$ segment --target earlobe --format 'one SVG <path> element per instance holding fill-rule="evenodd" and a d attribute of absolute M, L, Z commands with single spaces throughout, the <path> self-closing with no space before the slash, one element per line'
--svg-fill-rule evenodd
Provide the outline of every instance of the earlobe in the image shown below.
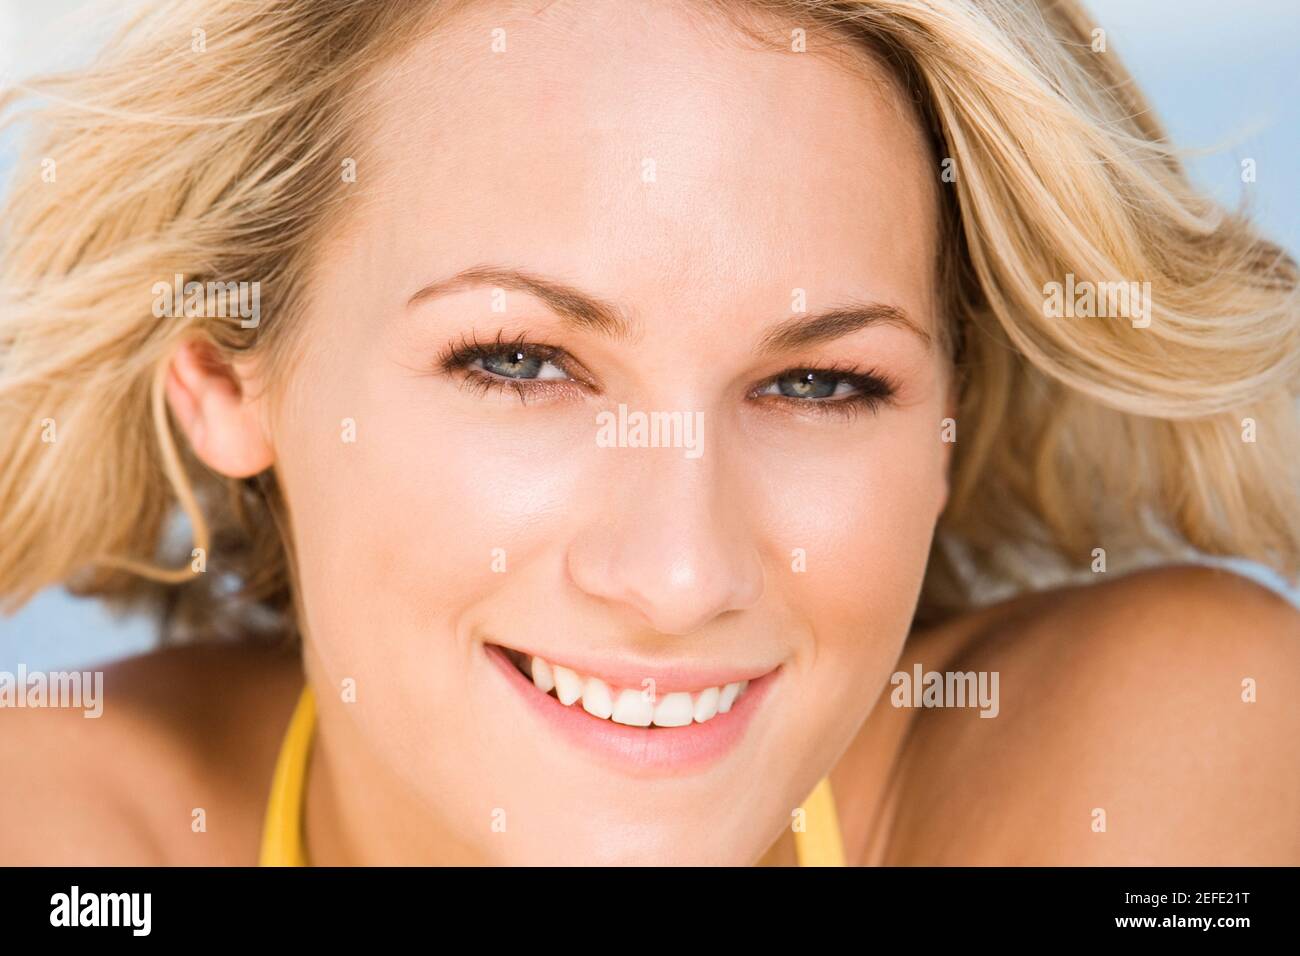
<path fill-rule="evenodd" d="M 273 464 L 273 450 L 263 430 L 257 400 L 248 398 L 248 391 L 236 370 L 222 359 L 212 344 L 197 338 L 180 343 L 170 361 L 165 383 L 166 396 L 174 417 L 197 457 L 215 471 L 228 477 L 241 478 L 257 474 Z"/>

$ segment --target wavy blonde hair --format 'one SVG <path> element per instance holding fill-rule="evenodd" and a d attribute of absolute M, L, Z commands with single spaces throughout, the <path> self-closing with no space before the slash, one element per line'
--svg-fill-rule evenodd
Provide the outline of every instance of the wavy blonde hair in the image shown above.
<path fill-rule="evenodd" d="M 941 519 L 919 611 L 927 620 L 958 612 L 995 588 L 1029 588 L 1089 564 L 1095 548 L 1106 548 L 1116 569 L 1191 551 L 1256 559 L 1292 577 L 1300 570 L 1300 421 L 1300 314 L 1295 263 L 1247 223 L 1193 191 L 1169 142 L 1114 53 L 1093 51 L 1094 23 L 1069 0 L 735 0 L 713 6 L 750 32 L 763 17 L 806 29 L 809 49 L 851 49 L 886 65 L 909 93 L 934 145 L 935 171 L 955 170 L 943 187 L 941 295 L 960 386 L 950 501 Z M 291 368 L 296 317 L 312 251 L 340 205 L 340 163 L 362 152 L 363 94 L 376 67 L 469 2 L 430 2 L 417 18 L 407 0 L 178 0 L 135 14 L 90 67 L 9 90 L 0 99 L 0 122 L 24 128 L 26 150 L 15 169 L 0 219 L 0 598 L 14 608 L 51 583 L 112 598 L 156 600 L 177 630 L 240 634 L 294 631 L 290 536 L 273 469 L 255 479 L 231 480 L 211 473 L 175 442 L 161 387 L 168 359 L 183 337 L 202 336 L 224 357 L 256 356 L 274 382 Z M 260 278 L 264 319 L 256 330 L 224 318 L 154 318 L 150 289 L 178 272 L 195 281 Z M 1098 280 L 1150 281 L 1153 295 L 1149 328 L 1121 321 L 1046 318 L 1043 286 L 1071 275 Z M 191 570 L 191 546 L 210 552 L 208 575 Z M 193 545 L 169 532 L 176 513 L 186 514 Z M 41 178 L 45 158 L 56 161 L 54 182 Z"/>

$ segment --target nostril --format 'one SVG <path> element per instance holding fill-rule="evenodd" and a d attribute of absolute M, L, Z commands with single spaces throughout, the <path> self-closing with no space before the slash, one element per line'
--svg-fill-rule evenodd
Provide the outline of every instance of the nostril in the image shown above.
<path fill-rule="evenodd" d="M 749 517 L 736 514 L 740 502 L 726 508 L 704 495 L 672 496 L 633 485 L 638 498 L 629 498 L 615 514 L 604 514 L 580 529 L 565 549 L 565 569 L 569 582 L 586 595 L 635 614 L 640 625 L 666 635 L 684 636 L 694 634 L 719 615 L 752 607 L 762 599 L 765 577 L 761 552 L 750 534 Z"/>

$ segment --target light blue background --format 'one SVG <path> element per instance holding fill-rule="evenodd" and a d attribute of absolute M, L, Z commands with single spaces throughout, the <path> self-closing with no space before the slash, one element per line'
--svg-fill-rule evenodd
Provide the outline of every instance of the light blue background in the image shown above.
<path fill-rule="evenodd" d="M 1121 56 L 1153 103 L 1174 142 L 1190 150 L 1187 161 L 1193 177 L 1216 198 L 1232 207 L 1245 198 L 1264 231 L 1294 251 L 1300 247 L 1300 66 L 1300 0 L 1094 0 L 1090 5 L 1106 31 L 1109 50 Z M 154 640 L 150 622 L 140 618 L 112 619 L 97 602 L 75 600 L 56 590 L 41 595 L 15 616 L 0 620 L 0 670 L 14 670 L 20 660 L 32 669 L 83 666 L 148 649 Z M 76 0 L 0 0 L 0 73 L 20 74 L 49 65 L 73 63 L 89 45 L 86 36 L 102 33 L 106 20 L 62 20 L 87 5 Z M 1263 569 L 1226 562 L 1282 591 L 1281 581 Z M 1243 157 L 1256 160 L 1257 182 L 1244 186 L 1240 176 Z M 1300 605 L 1300 592 L 1288 594 Z M 0 173 L 6 158 L 0 153 Z"/>

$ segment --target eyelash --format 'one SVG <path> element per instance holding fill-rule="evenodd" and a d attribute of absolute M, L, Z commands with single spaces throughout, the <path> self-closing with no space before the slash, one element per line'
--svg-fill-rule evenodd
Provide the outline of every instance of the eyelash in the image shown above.
<path fill-rule="evenodd" d="M 522 335 L 507 340 L 499 333 L 493 341 L 480 342 L 475 335 L 450 342 L 436 364 L 444 374 L 461 376 L 461 386 L 479 395 L 508 390 L 513 391 L 523 404 L 533 397 L 562 393 L 571 394 L 570 386 L 575 382 L 590 387 L 596 387 L 588 379 L 574 372 L 566 352 L 560 348 L 530 342 Z M 889 378 L 873 369 L 865 369 L 852 365 L 834 363 L 827 366 L 793 367 L 765 380 L 749 392 L 750 397 L 772 399 L 795 410 L 853 418 L 864 409 L 876 414 L 882 405 L 891 404 L 898 389 Z M 756 392 L 770 387 L 788 376 L 812 374 L 851 385 L 855 392 L 847 398 L 800 399 L 789 396 L 756 396 Z M 474 362 L 502 356 L 511 352 L 525 352 L 532 358 L 554 365 L 570 377 L 566 379 L 513 379 L 471 366 Z"/>
<path fill-rule="evenodd" d="M 462 387 L 476 394 L 482 395 L 497 391 L 512 390 L 525 405 L 529 398 L 570 391 L 563 387 L 575 381 L 590 386 L 591 382 L 574 372 L 565 361 L 567 354 L 562 349 L 530 342 L 521 335 L 511 339 L 504 339 L 501 332 L 495 339 L 485 343 L 478 340 L 476 335 L 449 343 L 438 362 L 440 370 L 449 375 L 460 375 Z M 501 356 L 512 351 L 529 352 L 530 356 L 555 365 L 572 378 L 568 380 L 513 379 L 469 367 L 473 362 Z"/>
<path fill-rule="evenodd" d="M 843 398 L 802 399 L 786 396 L 761 396 L 765 398 L 773 398 L 798 411 L 811 411 L 818 414 L 832 414 L 852 419 L 861 411 L 868 411 L 874 415 L 884 406 L 892 403 L 897 393 L 897 387 L 890 378 L 874 369 L 843 363 L 817 366 L 798 366 L 785 370 L 761 383 L 750 394 L 769 387 L 786 377 L 810 374 L 833 380 L 836 384 L 846 383 L 853 387 L 855 393 Z"/>

